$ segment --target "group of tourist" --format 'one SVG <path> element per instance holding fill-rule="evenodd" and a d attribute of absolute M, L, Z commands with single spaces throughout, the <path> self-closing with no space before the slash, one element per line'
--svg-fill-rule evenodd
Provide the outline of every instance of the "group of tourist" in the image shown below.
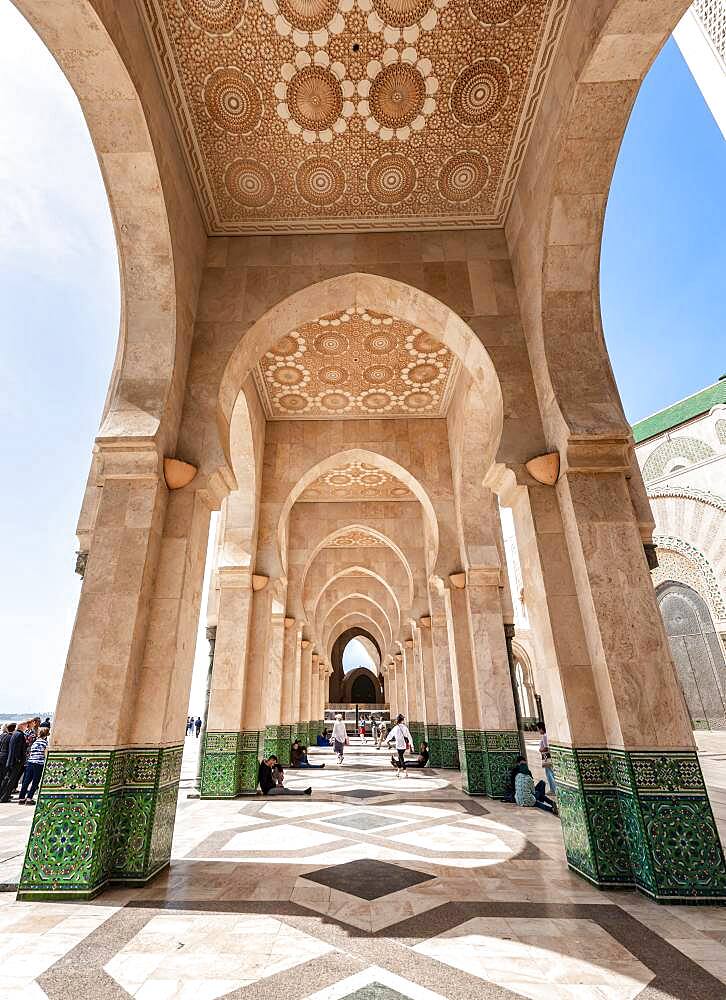
<path fill-rule="evenodd" d="M 543 779 L 535 784 L 526 756 L 519 755 L 509 773 L 504 800 L 525 807 L 539 808 L 557 815 L 558 811 L 556 801 L 546 795 L 546 785 Z M 384 732 L 380 739 L 396 750 L 390 760 L 397 776 L 407 778 L 409 769 L 421 769 L 428 767 L 430 756 L 427 741 L 420 741 L 418 754 L 415 760 L 406 757 L 406 753 L 414 750 L 414 742 L 403 715 L 399 714 L 390 732 Z M 284 785 L 285 772 L 276 755 L 270 754 L 259 763 L 258 782 L 263 795 L 312 795 L 312 786 L 305 789 L 291 789 Z M 541 738 L 538 746 L 551 797 L 557 794 L 548 740 L 544 724 L 540 723 L 539 730 Z M 335 719 L 328 745 L 332 745 L 339 763 L 343 763 L 345 748 L 350 742 L 342 715 L 338 714 Z M 307 748 L 296 738 L 291 745 L 291 766 L 296 769 L 303 768 L 320 769 L 325 767 L 325 763 L 311 764 L 308 758 Z M 377 744 L 380 737 L 376 731 Z"/>
<path fill-rule="evenodd" d="M 16 792 L 20 781 L 19 805 L 35 805 L 35 793 L 39 787 L 46 758 L 50 728 L 49 717 L 41 724 L 40 716 L 20 723 L 11 722 L 3 725 L 0 735 L 0 802 L 8 803 Z"/>
<path fill-rule="evenodd" d="M 201 717 L 194 718 L 193 716 L 188 716 L 186 726 L 186 735 L 191 735 L 193 732 L 199 738 L 202 725 Z"/>

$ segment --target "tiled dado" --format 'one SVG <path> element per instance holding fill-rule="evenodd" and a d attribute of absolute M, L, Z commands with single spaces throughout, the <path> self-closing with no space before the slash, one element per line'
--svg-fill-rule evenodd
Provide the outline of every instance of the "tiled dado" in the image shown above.
<path fill-rule="evenodd" d="M 293 737 L 293 728 L 289 725 L 268 725 L 265 730 L 264 749 L 265 758 L 274 753 L 281 765 L 286 766 L 290 764 L 290 750 Z"/>
<path fill-rule="evenodd" d="M 426 728 L 426 738 L 429 745 L 430 759 L 430 767 L 435 767 L 459 769 L 459 752 L 456 727 L 452 726 L 428 724 Z"/>
<path fill-rule="evenodd" d="M 624 751 L 613 749 L 574 749 L 551 746 L 557 786 L 557 797 L 569 866 L 600 887 L 634 886 L 657 901 L 720 902 L 726 901 L 726 863 L 696 753 L 692 751 Z"/>
<path fill-rule="evenodd" d="M 109 882 L 133 884 L 146 882 L 169 863 L 183 750 L 182 746 L 162 748 L 122 748 L 111 750 L 49 750 L 28 844 L 18 895 L 18 899 L 59 898 L 92 898 Z"/>
<path fill-rule="evenodd" d="M 201 773 L 200 794 L 202 798 L 233 798 L 242 792 L 253 792 L 257 784 L 257 775 L 260 758 L 264 750 L 265 732 L 254 731 L 242 732 L 206 732 L 204 741 Z"/>
<path fill-rule="evenodd" d="M 312 741 L 310 736 L 311 728 L 311 724 L 308 722 L 301 722 L 292 725 L 291 729 L 292 733 L 292 740 L 298 739 L 304 746 L 309 746 L 311 742 L 315 745 L 315 737 L 313 734 Z"/>
<path fill-rule="evenodd" d="M 509 772 L 522 750 L 518 731 L 484 731 L 458 730 L 457 734 L 463 790 L 471 794 L 485 794 L 492 798 L 504 798 Z"/>
<path fill-rule="evenodd" d="M 408 728 L 412 738 L 414 748 L 417 753 L 419 751 L 420 743 L 426 739 L 424 723 L 414 721 L 408 723 Z"/>

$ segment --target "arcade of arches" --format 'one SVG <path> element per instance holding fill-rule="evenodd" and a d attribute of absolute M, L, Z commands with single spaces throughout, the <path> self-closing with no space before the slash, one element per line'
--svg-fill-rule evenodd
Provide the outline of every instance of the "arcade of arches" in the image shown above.
<path fill-rule="evenodd" d="M 430 744 L 433 767 L 460 769 L 463 790 L 497 799 L 522 742 L 513 688 L 535 694 L 511 648 L 516 636 L 498 508 L 512 509 L 534 648 L 533 665 L 554 759 L 562 832 L 569 866 L 597 886 L 634 886 L 657 901 L 726 899 L 726 867 L 644 552 L 654 526 L 602 336 L 598 302 L 598 260 L 605 202 L 618 146 L 640 81 L 687 3 L 568 3 L 564 0 L 418 4 L 372 4 L 166 0 L 119 4 L 108 0 L 15 0 L 61 64 L 82 103 L 106 182 L 118 236 L 123 302 L 120 344 L 77 531 L 87 561 L 46 770 L 23 871 L 20 897 L 90 897 L 112 882 L 144 884 L 169 862 L 210 514 L 219 510 L 209 622 L 214 641 L 201 780 L 202 798 L 232 798 L 254 790 L 259 753 L 266 748 L 286 760 L 291 738 L 319 732 L 343 637 L 364 634 L 380 656 L 379 696 Z"/>

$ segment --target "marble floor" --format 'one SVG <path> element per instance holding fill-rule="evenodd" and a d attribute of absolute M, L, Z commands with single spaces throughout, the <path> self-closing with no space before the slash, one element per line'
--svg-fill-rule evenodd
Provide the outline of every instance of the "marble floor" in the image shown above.
<path fill-rule="evenodd" d="M 475 998 L 585 1000 L 692 1000 L 726 998 L 726 907 L 659 906 L 632 892 L 601 893 L 567 870 L 557 817 L 461 794 L 455 772 L 427 771 L 400 780 L 386 764 L 387 755 L 368 746 L 352 746 L 342 767 L 325 751 L 326 770 L 287 774 L 290 787 L 314 786 L 313 798 L 252 798 L 210 803 L 191 797 L 197 745 L 193 737 L 187 741 L 171 868 L 143 890 L 111 890 L 92 903 L 18 903 L 12 890 L 0 893 L 0 998 L 110 1000 L 132 996 L 145 1000 L 236 998 L 242 1000 L 471 1000 Z M 28 830 L 32 809 L 0 804 L 0 878 L 9 888 Z M 726 813 L 726 738 L 708 736 L 700 741 L 704 768 L 722 829 Z"/>

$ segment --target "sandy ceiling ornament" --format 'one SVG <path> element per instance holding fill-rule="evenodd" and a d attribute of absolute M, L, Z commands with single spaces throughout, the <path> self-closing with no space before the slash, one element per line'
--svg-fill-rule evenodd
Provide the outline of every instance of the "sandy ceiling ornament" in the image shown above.
<path fill-rule="evenodd" d="M 421 131 L 425 126 L 426 120 L 436 109 L 435 95 L 439 88 L 438 80 L 432 73 L 432 62 L 426 58 L 419 59 L 415 49 L 409 46 L 400 53 L 395 48 L 388 48 L 384 53 L 381 61 L 371 59 L 366 68 L 366 77 L 357 84 L 359 99 L 356 112 L 363 118 L 367 132 L 376 133 L 384 141 L 395 138 L 405 142 L 413 132 Z"/>
<path fill-rule="evenodd" d="M 351 99 L 356 91 L 352 81 L 345 79 L 346 70 L 341 62 L 331 62 L 326 51 L 318 50 L 312 58 L 307 51 L 300 51 L 296 54 L 294 63 L 285 63 L 281 68 L 282 79 L 275 86 L 275 95 L 279 102 L 276 109 L 278 116 L 286 123 L 289 133 L 301 136 L 304 142 L 312 143 L 318 140 L 325 143 L 331 142 L 335 134 L 341 134 L 346 130 L 348 121 L 356 111 Z"/>
<path fill-rule="evenodd" d="M 262 0 L 263 9 L 275 20 L 275 29 L 281 37 L 290 37 L 297 48 L 304 49 L 311 43 L 318 48 L 326 48 L 331 35 L 340 35 L 345 29 L 345 14 L 350 12 L 354 6 L 354 0 Z"/>
<path fill-rule="evenodd" d="M 448 0 L 409 0 L 357 0 L 359 9 L 367 14 L 367 27 L 370 32 L 382 34 L 387 44 L 394 45 L 402 39 L 410 45 L 418 39 L 420 31 L 432 31 L 438 22 L 438 12 L 447 6 Z"/>

